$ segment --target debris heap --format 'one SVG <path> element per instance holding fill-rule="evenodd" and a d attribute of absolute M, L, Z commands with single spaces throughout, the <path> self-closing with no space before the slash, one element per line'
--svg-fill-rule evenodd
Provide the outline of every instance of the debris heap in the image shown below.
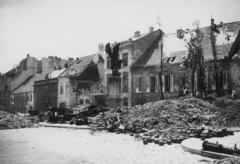
<path fill-rule="evenodd" d="M 200 137 L 211 137 L 210 132 L 214 135 L 222 135 L 227 134 L 226 127 L 239 126 L 240 122 L 240 112 L 236 112 L 236 103 L 231 103 L 235 105 L 231 105 L 227 104 L 228 108 L 220 108 L 220 107 L 203 100 L 192 97 L 181 97 L 183 98 L 169 100 L 165 100 L 154 102 L 150 102 L 143 105 L 138 105 L 129 109 L 125 107 L 120 107 L 112 109 L 107 112 L 100 114 L 95 117 L 91 118 L 89 122 L 97 126 L 103 127 L 110 131 L 123 131 L 133 133 L 147 133 L 151 136 L 156 135 L 160 135 L 166 138 L 177 138 L 179 137 L 186 138 L 195 136 Z M 229 114 L 229 110 L 234 112 L 230 113 Z"/>
<path fill-rule="evenodd" d="M 10 114 L 10 113 L 4 111 L 0 111 L 0 130 L 3 129 L 15 129 L 22 128 L 31 127 L 33 124 L 31 120 L 26 118 L 23 116 L 18 115 L 14 114 Z"/>

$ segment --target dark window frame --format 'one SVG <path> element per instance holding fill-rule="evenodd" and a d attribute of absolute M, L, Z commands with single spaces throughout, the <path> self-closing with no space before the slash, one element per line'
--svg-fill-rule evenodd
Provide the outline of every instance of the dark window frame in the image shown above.
<path fill-rule="evenodd" d="M 122 66 L 124 67 L 128 66 L 128 53 L 123 53 L 122 56 Z"/>

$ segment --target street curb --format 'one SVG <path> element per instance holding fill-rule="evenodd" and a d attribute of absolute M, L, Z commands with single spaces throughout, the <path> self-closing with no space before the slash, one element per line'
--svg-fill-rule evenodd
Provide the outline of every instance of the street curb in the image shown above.
<path fill-rule="evenodd" d="M 56 128 L 60 128 L 73 129 L 77 129 L 90 130 L 90 127 L 86 127 L 76 126 L 64 126 L 54 125 L 50 125 L 38 124 L 39 127 L 45 127 Z"/>
<path fill-rule="evenodd" d="M 240 158 L 240 157 L 232 155 L 225 154 L 212 152 L 203 150 L 198 150 L 186 147 L 185 145 L 184 147 L 182 143 L 181 145 L 183 150 L 187 151 L 193 154 L 197 154 L 203 156 L 211 158 L 220 159 L 228 158 L 232 157 L 236 158 Z"/>

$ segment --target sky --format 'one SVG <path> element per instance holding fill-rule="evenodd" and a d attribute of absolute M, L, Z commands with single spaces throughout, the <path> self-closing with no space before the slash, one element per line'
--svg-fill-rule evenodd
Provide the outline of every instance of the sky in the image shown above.
<path fill-rule="evenodd" d="M 142 34 L 149 32 L 149 27 L 154 27 L 154 30 L 160 29 L 166 34 L 175 33 L 178 28 L 188 29 L 193 27 L 192 23 L 198 19 L 200 22 L 200 27 L 205 27 L 210 25 L 210 19 L 214 17 L 216 25 L 222 22 L 226 23 L 231 22 L 240 21 L 239 12 L 240 14 L 240 0 L 0 0 L 0 72 L 5 73 L 11 69 L 29 54 L 39 60 L 43 57 L 56 56 L 66 60 L 70 57 L 75 58 L 98 53 L 98 46 L 100 42 L 105 45 L 109 42 L 111 43 L 124 41 L 133 36 L 135 31 L 139 31 Z M 161 26 L 158 25 L 157 17 L 160 17 Z"/>

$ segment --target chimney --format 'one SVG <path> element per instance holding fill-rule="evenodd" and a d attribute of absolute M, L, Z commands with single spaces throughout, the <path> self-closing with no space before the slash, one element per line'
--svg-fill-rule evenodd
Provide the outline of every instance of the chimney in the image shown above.
<path fill-rule="evenodd" d="M 29 53 L 28 55 L 27 53 L 27 57 L 30 57 Z"/>
<path fill-rule="evenodd" d="M 220 27 L 223 27 L 223 22 L 220 22 Z"/>
<path fill-rule="evenodd" d="M 149 27 L 149 33 L 152 33 L 154 31 L 154 27 Z"/>
<path fill-rule="evenodd" d="M 1 76 L 1 71 L 0 74 Z"/>
<path fill-rule="evenodd" d="M 78 59 L 80 58 L 76 58 L 76 61 L 80 60 Z"/>
<path fill-rule="evenodd" d="M 104 44 L 102 43 L 100 43 L 98 47 L 99 48 L 99 52 L 105 51 L 104 50 Z"/>
<path fill-rule="evenodd" d="M 182 39 L 183 37 L 182 33 L 182 29 L 178 29 L 177 32 L 177 38 Z"/>
<path fill-rule="evenodd" d="M 134 37 L 138 38 L 139 36 L 140 38 L 140 31 L 136 31 L 134 34 Z"/>

